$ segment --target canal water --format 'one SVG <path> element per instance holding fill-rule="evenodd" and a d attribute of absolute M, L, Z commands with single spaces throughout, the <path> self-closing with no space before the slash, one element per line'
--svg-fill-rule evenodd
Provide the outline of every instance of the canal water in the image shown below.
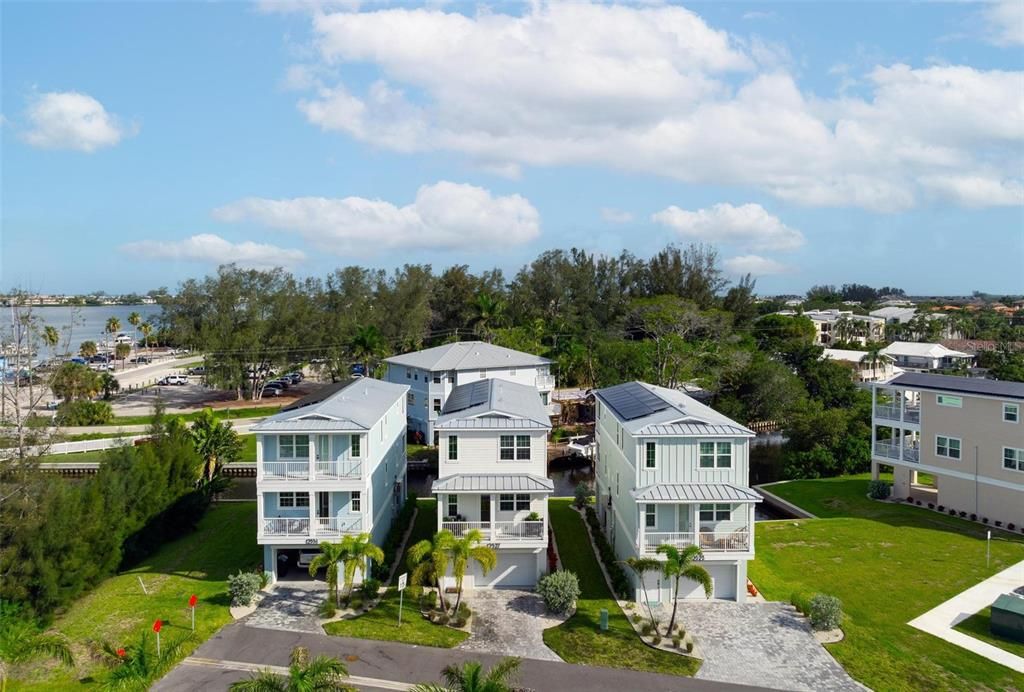
<path fill-rule="evenodd" d="M 111 336 L 105 332 L 106 321 L 115 316 L 121 323 L 121 331 L 134 335 L 134 329 L 128 322 L 128 316 L 133 312 L 138 312 L 143 322 L 154 324 L 162 309 L 156 305 L 106 305 L 104 306 L 74 306 L 32 307 L 31 314 L 44 326 L 52 326 L 60 332 L 62 337 L 59 348 L 63 348 L 66 342 L 69 351 L 74 354 L 82 341 L 91 340 L 101 344 Z M 11 332 L 11 308 L 0 308 L 0 340 L 9 339 Z M 39 359 L 47 359 L 53 355 L 45 345 L 40 344 Z"/>

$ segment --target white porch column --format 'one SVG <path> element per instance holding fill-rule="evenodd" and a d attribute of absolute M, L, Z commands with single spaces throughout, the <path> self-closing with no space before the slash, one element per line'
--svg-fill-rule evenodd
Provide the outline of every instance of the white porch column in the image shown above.
<path fill-rule="evenodd" d="M 258 537 L 262 537 L 264 524 L 264 492 L 257 492 L 257 533 Z"/>
<path fill-rule="evenodd" d="M 638 519 L 639 534 L 638 545 L 638 553 L 640 556 L 644 555 L 646 548 L 646 512 L 647 504 L 637 504 L 640 515 Z"/>
<path fill-rule="evenodd" d="M 488 540 L 493 542 L 495 539 L 495 535 L 494 526 L 496 518 L 496 512 L 497 508 L 496 503 L 496 493 L 489 493 L 490 513 L 490 520 L 488 530 Z"/>
<path fill-rule="evenodd" d="M 315 447 L 316 439 L 314 435 L 307 435 L 308 443 L 308 478 L 311 480 L 315 479 L 316 445 Z M 312 496 L 310 506 L 313 507 Z"/>
<path fill-rule="evenodd" d="M 756 510 L 756 506 L 751 503 L 747 503 L 747 519 L 749 548 L 749 552 L 753 553 L 755 550 L 754 542 L 755 538 L 755 532 L 756 520 L 755 516 Z M 745 582 L 743 586 L 744 594 L 746 589 Z"/>
<path fill-rule="evenodd" d="M 899 419 L 901 423 L 904 421 L 905 412 L 906 404 L 905 392 L 901 391 L 898 391 L 900 404 L 899 407 L 900 415 Z M 902 429 L 901 434 L 902 436 Z"/>
<path fill-rule="evenodd" d="M 256 438 L 256 452 L 257 474 L 257 485 L 258 485 L 263 476 L 263 435 L 257 433 Z"/>
<path fill-rule="evenodd" d="M 316 536 L 315 516 L 316 493 L 312 491 L 307 491 L 308 501 L 309 530 L 308 534 L 311 538 Z"/>

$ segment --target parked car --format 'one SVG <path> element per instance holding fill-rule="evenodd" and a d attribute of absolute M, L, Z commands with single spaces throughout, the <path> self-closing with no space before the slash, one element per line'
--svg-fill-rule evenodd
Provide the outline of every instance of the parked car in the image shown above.
<path fill-rule="evenodd" d="M 90 367 L 97 371 L 104 371 L 111 372 L 115 370 L 114 364 L 110 363 L 103 362 L 101 363 L 92 364 Z"/>
<path fill-rule="evenodd" d="M 108 363 L 111 359 L 110 354 L 103 354 L 97 354 L 90 357 L 89 362 L 92 363 Z"/>
<path fill-rule="evenodd" d="M 300 383 L 303 379 L 302 373 L 292 372 L 285 375 L 282 377 L 288 379 L 292 385 L 296 385 Z"/>
<path fill-rule="evenodd" d="M 163 386 L 172 385 L 185 385 L 189 382 L 186 377 L 182 375 L 169 375 L 159 380 L 158 384 Z"/>
<path fill-rule="evenodd" d="M 206 374 L 206 370 L 205 366 L 198 366 L 187 369 L 188 375 L 202 376 Z"/>
<path fill-rule="evenodd" d="M 283 379 L 277 379 L 267 383 L 269 385 L 273 385 L 277 386 L 282 389 L 288 389 L 291 385 L 290 380 Z"/>
<path fill-rule="evenodd" d="M 263 396 L 268 397 L 275 397 L 283 395 L 283 388 L 274 384 L 269 384 L 264 387 L 263 392 Z"/>

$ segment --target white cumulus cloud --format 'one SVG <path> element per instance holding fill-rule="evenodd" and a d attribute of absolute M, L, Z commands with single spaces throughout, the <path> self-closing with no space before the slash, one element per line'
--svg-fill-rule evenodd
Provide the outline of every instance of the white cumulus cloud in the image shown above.
<path fill-rule="evenodd" d="M 459 249 L 488 252 L 525 243 L 539 236 L 540 230 L 539 212 L 521 195 L 494 196 L 489 190 L 470 185 L 441 181 L 435 184 L 420 187 L 413 202 L 403 207 L 381 199 L 305 197 L 282 199 L 246 198 L 215 209 L 213 214 L 216 219 L 227 222 L 252 222 L 275 229 L 297 233 L 319 248 L 327 252 L 370 255 L 389 249 Z"/>
<path fill-rule="evenodd" d="M 751 274 L 755 277 L 788 273 L 792 271 L 792 268 L 769 258 L 756 255 L 743 255 L 723 260 L 723 266 L 728 273 L 735 275 Z"/>
<path fill-rule="evenodd" d="M 956 66 L 879 65 L 857 78 L 865 87 L 861 96 L 823 97 L 801 88 L 784 58 L 785 46 L 772 47 L 716 29 L 692 11 L 680 7 L 537 2 L 522 14 L 507 14 L 492 8 L 468 16 L 455 11 L 370 6 L 364 10 L 313 14 L 314 48 L 322 65 L 335 71 L 349 64 L 371 64 L 380 77 L 364 89 L 332 78 L 310 88 L 297 106 L 312 124 L 382 148 L 402 152 L 447 151 L 459 153 L 481 168 L 513 177 L 524 166 L 593 165 L 660 175 L 690 183 L 754 187 L 796 204 L 898 211 L 918 205 L 926 176 L 986 174 L 1004 182 L 1017 176 L 1024 151 L 1024 73 Z"/>
<path fill-rule="evenodd" d="M 1017 46 L 1024 45 L 1024 3 L 1020 0 L 997 0 L 987 5 L 983 11 L 983 15 L 989 27 L 989 38 L 992 43 L 1002 46 Z"/>
<path fill-rule="evenodd" d="M 197 234 L 182 240 L 172 241 L 145 240 L 124 244 L 119 248 L 122 253 L 154 260 L 178 260 L 218 264 L 234 262 L 242 266 L 258 268 L 289 267 L 300 263 L 305 260 L 305 253 L 297 249 L 287 249 L 268 244 L 264 244 L 248 241 L 233 243 L 217 235 L 211 234 Z"/>
<path fill-rule="evenodd" d="M 760 204 L 750 203 L 737 206 L 726 203 L 718 203 L 709 208 L 692 211 L 684 210 L 674 205 L 654 214 L 652 220 L 673 229 L 682 237 L 687 239 L 734 245 L 755 250 L 792 250 L 804 244 L 804 237 L 801 232 L 786 225 L 777 217 L 766 211 Z"/>
<path fill-rule="evenodd" d="M 1024 204 L 1024 184 L 1019 180 L 1003 180 L 983 175 L 933 176 L 923 180 L 922 184 L 934 191 L 938 198 L 968 207 L 1016 206 Z"/>
<path fill-rule="evenodd" d="M 115 115 L 108 113 L 100 102 L 87 94 L 72 92 L 49 92 L 36 95 L 31 98 L 26 114 L 29 127 L 22 135 L 24 140 L 34 147 L 49 149 L 68 149 L 91 153 L 99 149 L 116 145 L 125 137 L 133 134 L 133 128 L 123 125 Z"/>

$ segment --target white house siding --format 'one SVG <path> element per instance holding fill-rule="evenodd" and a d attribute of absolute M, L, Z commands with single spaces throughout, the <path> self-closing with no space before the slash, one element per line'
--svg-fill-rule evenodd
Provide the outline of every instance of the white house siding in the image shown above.
<path fill-rule="evenodd" d="M 485 473 L 527 473 L 547 477 L 547 430 L 499 430 L 490 431 L 468 430 L 443 430 L 440 435 L 439 448 L 439 479 L 456 474 Z M 530 460 L 500 460 L 500 435 L 527 435 L 531 437 Z M 453 435 L 458 436 L 458 460 L 448 459 L 449 447 L 448 438 Z"/>
<path fill-rule="evenodd" d="M 637 487 L 643 487 L 664 483 L 699 483 L 713 484 L 728 483 L 743 486 L 747 485 L 749 476 L 748 444 L 745 438 L 647 438 L 639 437 L 635 445 L 634 457 L 644 459 L 644 443 L 653 441 L 656 445 L 656 468 L 652 470 L 641 465 L 638 470 Z M 699 446 L 700 442 L 730 442 L 732 446 L 732 468 L 699 468 Z"/>

